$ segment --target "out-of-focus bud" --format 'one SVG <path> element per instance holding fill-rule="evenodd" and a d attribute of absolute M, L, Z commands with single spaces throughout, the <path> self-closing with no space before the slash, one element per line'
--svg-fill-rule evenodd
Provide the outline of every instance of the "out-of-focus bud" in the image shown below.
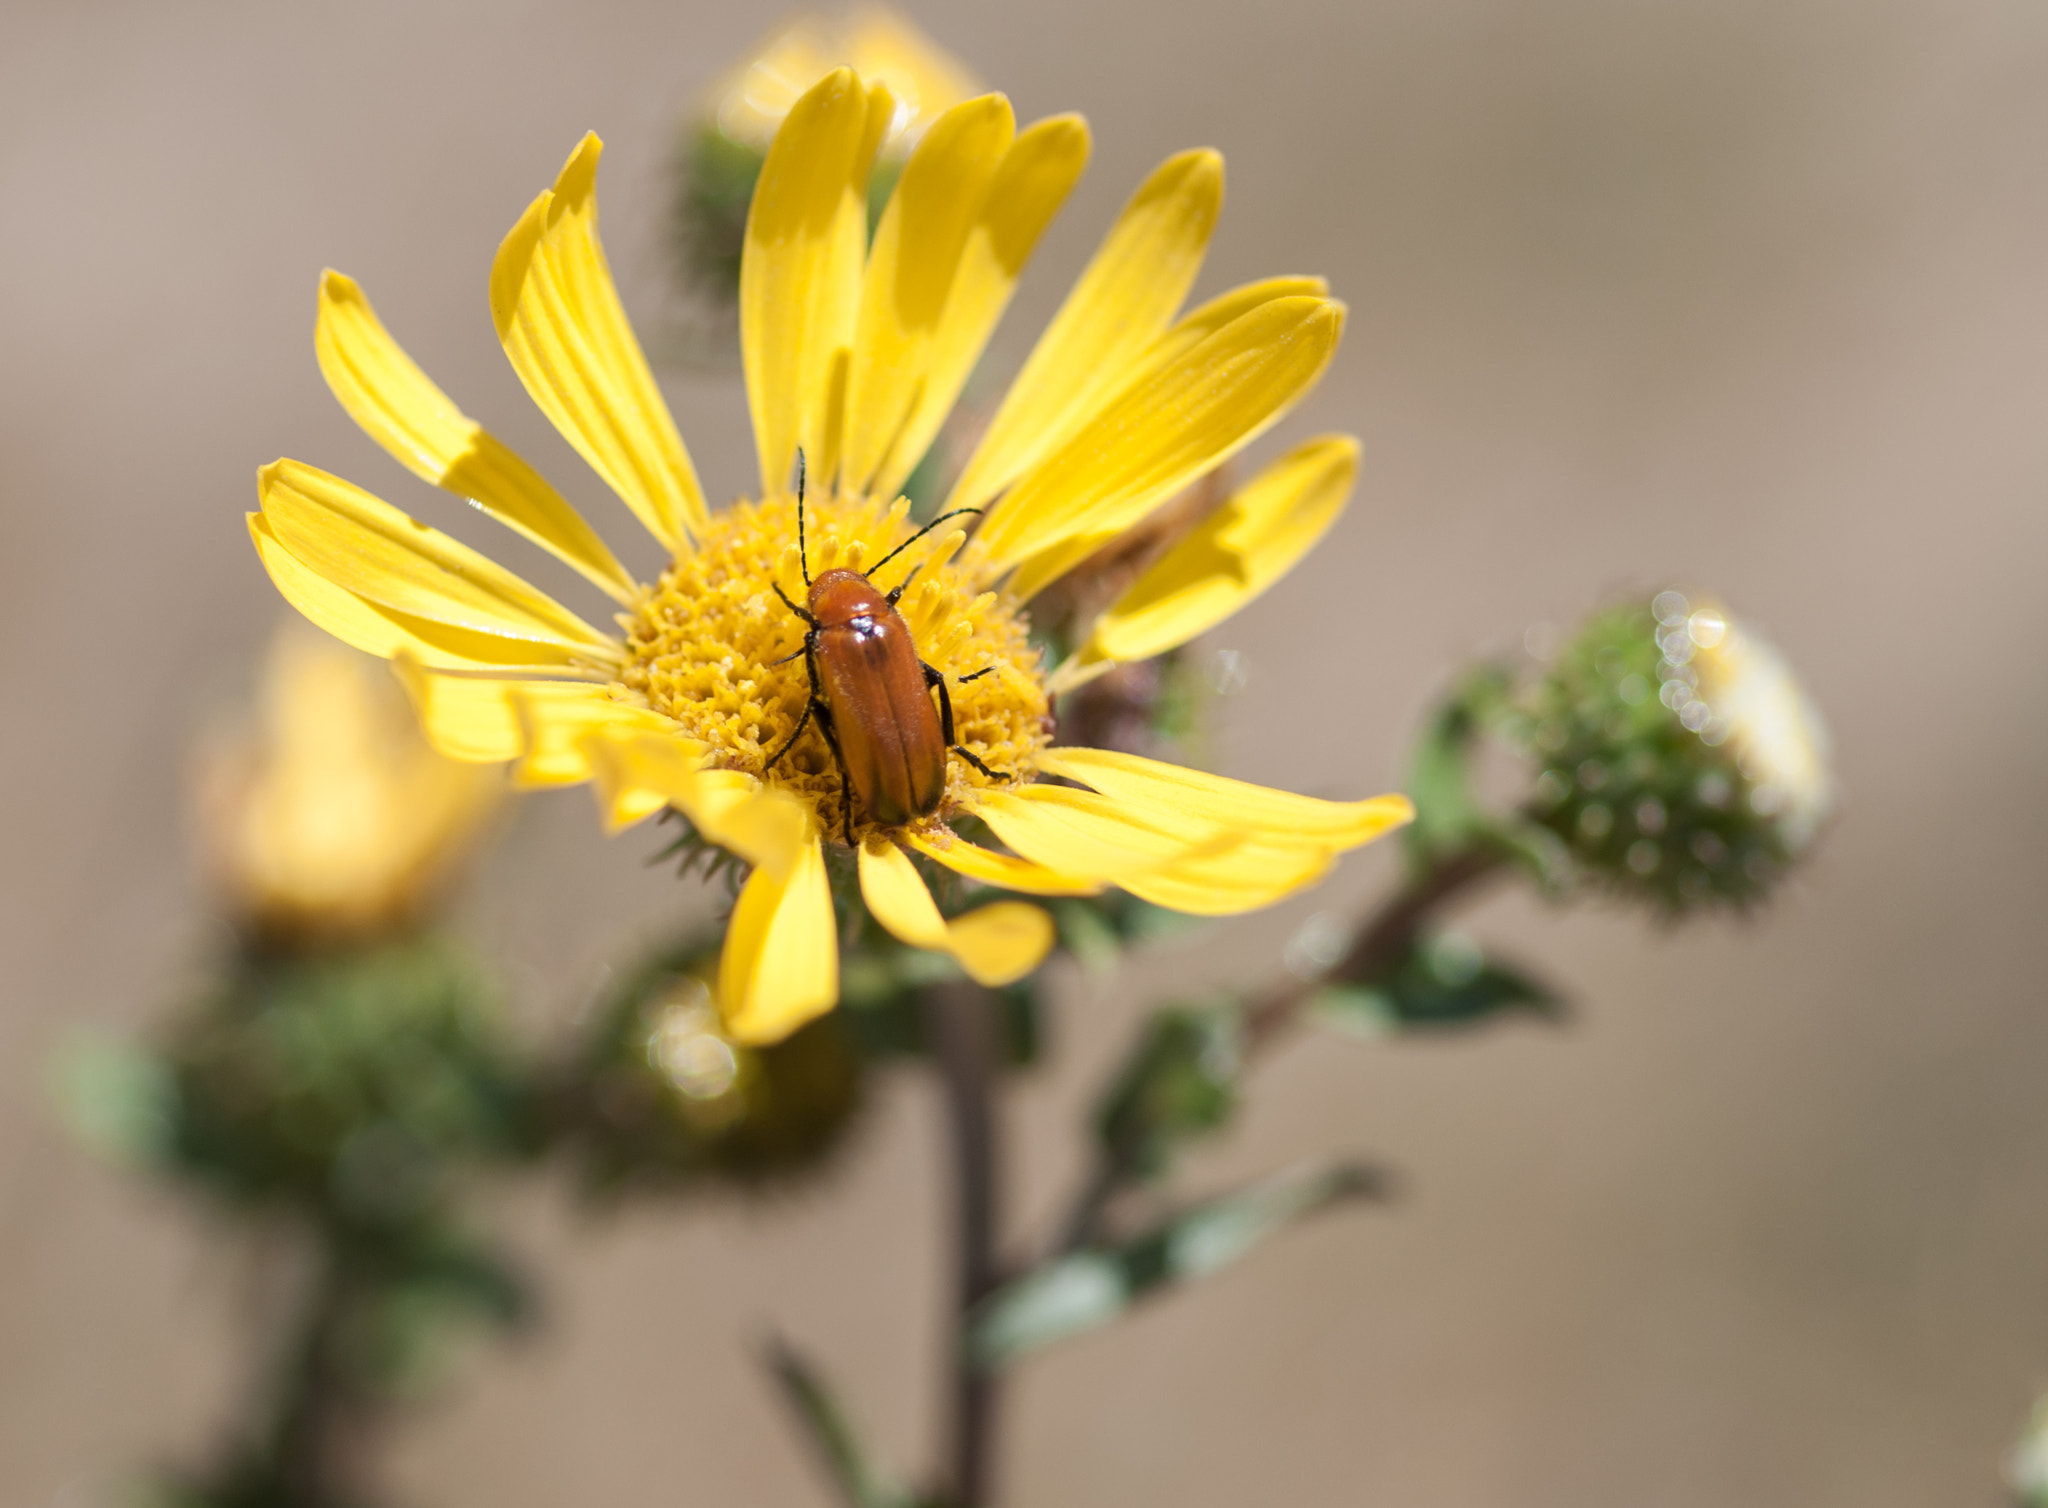
<path fill-rule="evenodd" d="M 155 1060 L 170 1082 L 153 1100 L 164 1123 L 160 1156 L 235 1204 L 289 1207 L 360 1230 L 405 1228 L 448 1204 L 466 1174 L 487 1161 L 524 1156 L 536 1143 L 532 1091 L 493 982 L 473 958 L 441 941 L 425 937 L 359 949 L 254 959 L 188 1018 Z"/>
<path fill-rule="evenodd" d="M 863 1100 L 864 1066 L 837 1013 L 821 1018 L 779 1043 L 761 1049 L 738 1044 L 726 1035 L 708 982 L 717 965 L 714 949 L 656 970 L 622 993 L 600 1030 L 590 1062 L 572 1079 L 588 1102 L 574 1106 L 593 1180 L 601 1187 L 658 1186 L 709 1176 L 746 1186 L 769 1183 L 817 1169 L 848 1127 Z"/>
<path fill-rule="evenodd" d="M 1813 842 L 1835 798 L 1825 731 L 1815 709 L 1780 654 L 1716 603 L 1667 589 L 1648 603 L 1619 604 L 1594 616 L 1541 677 L 1512 725 L 1540 763 L 1533 809 L 1537 819 L 1563 839 L 1582 867 L 1626 895 L 1650 901 L 1673 914 L 1717 901 L 1743 906 L 1757 901 Z"/>
<path fill-rule="evenodd" d="M 206 855 L 242 924 L 267 945 L 298 948 L 362 942 L 404 930 L 468 851 L 504 790 L 497 769 L 449 761 L 426 745 L 398 687 L 376 662 L 330 639 L 287 631 L 273 644 L 255 724 L 220 738 L 200 763 L 199 812 Z"/>
<path fill-rule="evenodd" d="M 884 157 L 905 157 L 922 133 L 945 110 L 983 91 L 973 73 L 892 8 L 865 4 L 835 14 L 805 13 L 791 18 L 761 40 L 750 54 L 721 77 L 711 92 L 711 124 L 731 140 L 765 153 L 784 117 L 804 92 L 835 67 L 851 66 L 869 83 L 884 83 L 896 103 L 896 112 L 880 151 Z"/>
<path fill-rule="evenodd" d="M 831 14 L 804 12 L 779 25 L 718 80 L 683 125 L 674 230 L 689 290 L 715 307 L 729 307 L 736 296 L 747 211 L 765 153 L 785 115 L 803 93 L 834 67 L 852 66 L 868 81 L 885 83 L 896 103 L 895 115 L 879 151 L 870 185 L 871 219 L 878 216 L 904 159 L 928 126 L 947 109 L 984 91 L 974 74 L 896 12 L 880 6 L 864 6 Z"/>

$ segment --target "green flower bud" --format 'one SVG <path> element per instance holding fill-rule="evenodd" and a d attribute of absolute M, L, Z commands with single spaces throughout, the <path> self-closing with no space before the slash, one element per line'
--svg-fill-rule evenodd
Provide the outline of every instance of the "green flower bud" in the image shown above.
<path fill-rule="evenodd" d="M 826 1015 L 770 1047 L 748 1047 L 727 1035 L 710 989 L 716 953 L 690 955 L 673 967 L 657 969 L 623 992 L 603 1026 L 584 1074 L 580 1118 L 590 1176 L 601 1186 L 674 1183 L 705 1176 L 754 1186 L 814 1171 L 841 1141 L 863 1100 L 864 1065 L 837 1013 Z"/>
<path fill-rule="evenodd" d="M 1562 651 L 1510 719 L 1511 730 L 1539 762 L 1531 814 L 1566 843 L 1581 869 L 1621 895 L 1648 902 L 1673 915 L 1718 902 L 1744 906 L 1758 901 L 1814 840 L 1832 807 L 1833 793 L 1826 734 L 1816 711 L 1779 653 L 1715 604 L 1666 590 L 1648 604 L 1622 604 L 1595 615 Z"/>

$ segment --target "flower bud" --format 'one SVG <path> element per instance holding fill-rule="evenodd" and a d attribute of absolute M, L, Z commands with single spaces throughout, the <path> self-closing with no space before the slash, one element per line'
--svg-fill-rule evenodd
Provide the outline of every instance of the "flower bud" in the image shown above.
<path fill-rule="evenodd" d="M 1827 738 L 1817 713 L 1780 654 L 1716 603 L 1666 590 L 1648 604 L 1620 604 L 1594 616 L 1539 680 L 1510 725 L 1539 762 L 1532 814 L 1566 843 L 1580 867 L 1621 894 L 1645 900 L 1672 914 L 1720 901 L 1743 907 L 1760 899 L 1815 839 L 1834 801 Z"/>
<path fill-rule="evenodd" d="M 333 640 L 287 631 L 272 645 L 256 724 L 219 737 L 199 761 L 198 800 L 203 849 L 241 925 L 266 944 L 294 949 L 366 942 L 403 930 L 416 919 L 450 872 L 467 856 L 504 788 L 496 768 L 451 762 L 427 746 L 398 686 L 379 665 Z"/>
<path fill-rule="evenodd" d="M 744 1047 L 727 1034 L 709 984 L 717 957 L 713 951 L 651 976 L 622 997 L 601 1030 L 594 1062 L 583 1076 L 590 1100 L 582 1115 L 586 1154 L 598 1184 L 614 1186 L 671 1182 L 709 1175 L 748 1186 L 813 1170 L 842 1138 L 863 1098 L 863 1064 L 837 1015 L 827 1015 L 770 1047 Z"/>
<path fill-rule="evenodd" d="M 735 300 L 746 219 L 755 181 L 778 126 L 803 92 L 834 67 L 852 66 L 865 81 L 886 84 L 897 107 L 879 151 L 870 187 L 871 219 L 877 218 L 905 158 L 932 122 L 947 109 L 982 92 L 981 82 L 961 63 L 920 32 L 909 20 L 881 6 L 863 6 L 833 15 L 803 14 L 779 26 L 716 81 L 683 125 L 675 224 L 682 269 L 690 288 L 714 305 L 728 306 Z"/>

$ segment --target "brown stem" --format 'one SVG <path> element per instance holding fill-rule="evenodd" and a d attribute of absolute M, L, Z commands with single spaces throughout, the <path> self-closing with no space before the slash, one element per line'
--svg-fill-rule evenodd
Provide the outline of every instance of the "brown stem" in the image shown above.
<path fill-rule="evenodd" d="M 1248 1058 L 1270 1047 L 1297 1018 L 1303 1006 L 1321 988 L 1332 983 L 1372 983 L 1382 978 L 1407 956 L 1425 925 L 1439 908 L 1468 889 L 1500 872 L 1505 861 L 1496 848 L 1474 845 L 1446 857 L 1415 876 L 1384 903 L 1359 931 L 1345 955 L 1325 975 L 1312 979 L 1288 979 L 1248 1004 L 1245 1015 L 1245 1051 Z"/>
<path fill-rule="evenodd" d="M 1420 933 L 1442 906 L 1503 869 L 1505 861 L 1494 847 L 1475 845 L 1443 858 L 1409 879 L 1364 924 L 1344 956 L 1329 972 L 1312 979 L 1288 978 L 1249 1002 L 1245 1008 L 1243 1049 L 1247 1062 L 1276 1044 L 1318 990 L 1332 983 L 1377 981 L 1406 958 Z M 1124 1148 L 1102 1148 L 1070 1206 L 1050 1249 L 1055 1253 L 1074 1251 L 1093 1243 L 1099 1236 L 1112 1202 L 1133 1179 L 1131 1156 Z"/>
<path fill-rule="evenodd" d="M 954 1508 L 985 1508 L 991 1495 L 998 1378 L 970 1361 L 967 1327 L 972 1310 L 1002 1281 L 996 1251 L 1000 1191 L 994 1102 L 1000 1061 L 1000 1025 L 993 993 L 964 982 L 934 987 L 923 996 L 926 1028 L 939 1071 L 952 1148 L 955 1268 L 955 1298 L 948 1354 L 948 1420 L 940 1477 L 940 1498 Z"/>

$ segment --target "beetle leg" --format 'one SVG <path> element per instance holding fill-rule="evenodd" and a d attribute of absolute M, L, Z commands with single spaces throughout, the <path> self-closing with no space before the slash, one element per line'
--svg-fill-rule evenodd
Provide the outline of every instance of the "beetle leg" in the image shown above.
<path fill-rule="evenodd" d="M 820 627 L 818 619 L 806 609 L 795 604 L 783 591 L 779 583 L 771 581 L 771 587 L 775 593 L 791 611 L 814 630 Z"/>
<path fill-rule="evenodd" d="M 814 699 L 807 710 L 807 714 L 813 713 L 833 755 L 841 780 L 844 837 L 848 847 L 856 847 L 853 829 L 853 800 L 848 772 L 829 707 L 824 702 Z"/>
<path fill-rule="evenodd" d="M 957 754 L 987 777 L 1000 780 L 1004 778 L 988 766 L 979 758 L 962 746 L 953 743 L 950 747 L 951 752 Z"/>
<path fill-rule="evenodd" d="M 885 594 L 886 600 L 892 607 L 896 605 L 914 580 L 924 562 L 920 561 L 914 566 L 902 582 Z"/>
<path fill-rule="evenodd" d="M 955 743 L 955 727 L 951 702 L 943 674 L 927 663 L 920 662 L 927 689 L 937 689 L 944 742 L 950 747 Z"/>
<path fill-rule="evenodd" d="M 928 688 L 936 689 L 938 693 L 944 741 L 950 751 L 957 754 L 990 779 L 1003 779 L 979 758 L 956 742 L 956 733 L 952 705 L 943 674 L 930 665 L 921 663 Z M 989 673 L 994 666 L 968 677 L 962 678 L 963 682 Z"/>
<path fill-rule="evenodd" d="M 811 720 L 816 703 L 807 701 L 804 711 L 792 733 L 784 744 L 763 764 L 762 771 L 763 777 L 788 753 Z"/>
<path fill-rule="evenodd" d="M 963 685 L 996 672 L 998 666 L 990 665 L 983 669 L 958 678 L 958 682 Z"/>

